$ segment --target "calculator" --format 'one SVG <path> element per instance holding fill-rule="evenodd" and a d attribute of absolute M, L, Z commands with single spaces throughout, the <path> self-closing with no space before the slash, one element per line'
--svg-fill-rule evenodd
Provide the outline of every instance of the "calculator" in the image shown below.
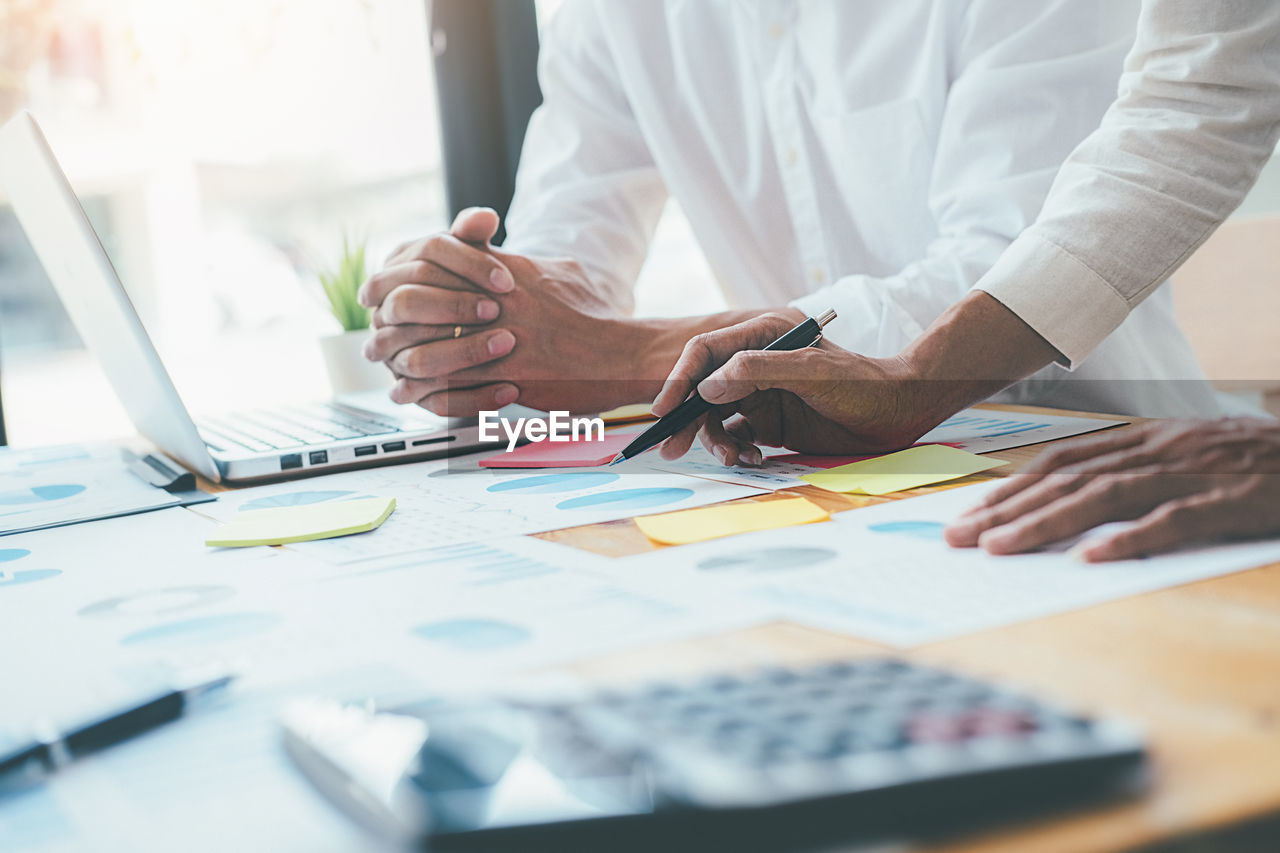
<path fill-rule="evenodd" d="M 309 778 L 353 816 L 395 838 L 429 842 L 434 849 L 607 850 L 789 850 L 832 841 L 914 837 L 1134 792 L 1143 788 L 1144 742 L 1138 729 L 1122 721 L 1070 712 L 1007 687 L 948 671 L 895 659 L 857 659 L 804 667 L 774 667 L 556 697 L 424 703 L 387 712 L 320 702 L 294 708 L 285 720 L 285 746 Z"/>

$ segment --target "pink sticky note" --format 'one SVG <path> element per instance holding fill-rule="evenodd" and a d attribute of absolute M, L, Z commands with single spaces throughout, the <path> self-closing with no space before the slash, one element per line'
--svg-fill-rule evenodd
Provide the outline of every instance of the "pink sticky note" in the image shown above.
<path fill-rule="evenodd" d="M 622 434 L 610 433 L 605 435 L 603 441 L 578 439 L 565 442 L 553 442 L 549 440 L 527 444 L 512 451 L 501 453 L 483 460 L 478 464 L 486 468 L 533 468 L 592 467 L 606 465 L 635 438 L 635 434 Z"/>

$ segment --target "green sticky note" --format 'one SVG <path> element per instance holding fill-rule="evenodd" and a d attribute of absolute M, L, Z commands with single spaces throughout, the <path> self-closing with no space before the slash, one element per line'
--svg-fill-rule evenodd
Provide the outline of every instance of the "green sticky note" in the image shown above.
<path fill-rule="evenodd" d="M 368 497 L 342 501 L 333 501 L 301 506 L 292 506 L 243 511 L 218 528 L 205 544 L 212 547 L 244 547 L 266 545 L 279 545 L 338 537 L 370 531 L 380 526 L 396 508 L 395 498 Z"/>
<path fill-rule="evenodd" d="M 977 473 L 1007 464 L 1003 461 L 986 458 L 944 445 L 922 445 L 905 450 L 809 474 L 800 478 L 810 483 L 833 492 L 882 495 L 943 482 Z"/>

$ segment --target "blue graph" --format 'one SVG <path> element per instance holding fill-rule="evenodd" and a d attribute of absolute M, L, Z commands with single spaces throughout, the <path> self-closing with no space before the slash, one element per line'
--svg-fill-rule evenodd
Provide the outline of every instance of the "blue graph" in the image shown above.
<path fill-rule="evenodd" d="M 619 479 L 619 474 L 607 472 L 569 472 L 507 479 L 490 485 L 486 490 L 492 493 L 519 492 L 530 494 L 549 494 L 569 492 L 609 484 Z"/>
<path fill-rule="evenodd" d="M 36 582 L 58 576 L 63 572 L 56 569 L 30 569 L 12 572 L 0 571 L 0 588 L 23 585 Z M 6 563 L 22 559 L 30 555 L 30 550 L 19 548 L 0 549 L 0 564 Z"/>
<path fill-rule="evenodd" d="M 414 634 L 425 640 L 447 646 L 459 651 L 474 652 L 485 652 L 518 645 L 529 640 L 530 634 L 527 629 L 510 623 L 485 619 L 456 619 L 423 624 L 412 629 Z"/>
<path fill-rule="evenodd" d="M 280 620 L 275 616 L 263 613 L 237 613 L 210 616 L 166 623 L 137 631 L 126 636 L 120 642 L 126 646 L 159 644 L 181 646 L 234 641 L 255 635 L 276 626 Z"/>
<path fill-rule="evenodd" d="M 633 509 L 641 509 L 667 505 L 681 501 L 693 495 L 694 491 L 684 488 L 668 487 L 664 488 L 650 488 L 628 489 L 592 494 L 566 500 L 557 504 L 557 508 L 563 510 L 577 510 L 594 509 L 603 507 Z"/>
<path fill-rule="evenodd" d="M 1042 428 L 1046 425 L 1042 422 L 1033 422 L 987 417 L 978 417 L 970 415 L 956 415 L 944 422 L 937 429 L 964 427 L 986 437 L 997 437 L 1010 435 Z"/>
<path fill-rule="evenodd" d="M 869 525 L 868 529 L 877 533 L 903 535 L 922 540 L 941 541 L 944 527 L 943 523 L 928 521 L 897 521 Z"/>
<path fill-rule="evenodd" d="M 349 490 L 327 490 L 325 491 L 305 491 L 285 493 L 257 498 L 242 505 L 241 510 L 249 510 L 310 505 L 353 495 L 357 493 Z"/>
<path fill-rule="evenodd" d="M 79 494 L 85 491 L 86 486 L 77 484 L 58 484 L 37 486 L 0 492 L 0 505 L 7 506 L 20 506 L 62 500 Z"/>
<path fill-rule="evenodd" d="M 133 595 L 113 597 L 85 606 L 78 611 L 79 615 L 89 617 L 108 617 L 141 613 L 160 615 L 188 610 L 231 598 L 236 594 L 231 587 L 212 585 L 193 585 L 158 589 Z"/>

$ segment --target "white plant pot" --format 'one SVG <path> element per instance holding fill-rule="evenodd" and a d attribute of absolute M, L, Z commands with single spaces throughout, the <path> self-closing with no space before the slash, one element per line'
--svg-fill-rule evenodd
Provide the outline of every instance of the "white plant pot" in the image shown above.
<path fill-rule="evenodd" d="M 395 379 L 385 365 L 368 361 L 363 354 L 363 348 L 371 333 L 369 330 L 358 330 L 320 337 L 319 344 L 325 363 L 333 393 L 337 395 L 389 389 Z"/>

